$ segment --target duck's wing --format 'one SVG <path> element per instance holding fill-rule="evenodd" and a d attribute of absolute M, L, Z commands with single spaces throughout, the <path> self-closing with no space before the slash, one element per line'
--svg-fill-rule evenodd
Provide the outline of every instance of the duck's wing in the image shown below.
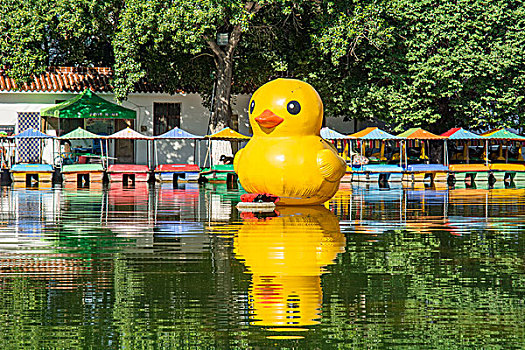
<path fill-rule="evenodd" d="M 233 164 L 234 166 L 234 170 L 238 175 L 238 166 L 239 160 L 242 154 L 243 150 L 244 149 L 239 149 L 235 155 Z"/>
<path fill-rule="evenodd" d="M 321 173 L 326 180 L 332 182 L 339 181 L 344 175 L 346 171 L 346 164 L 343 159 L 336 154 L 332 149 L 324 149 L 317 152 L 317 163 Z"/>

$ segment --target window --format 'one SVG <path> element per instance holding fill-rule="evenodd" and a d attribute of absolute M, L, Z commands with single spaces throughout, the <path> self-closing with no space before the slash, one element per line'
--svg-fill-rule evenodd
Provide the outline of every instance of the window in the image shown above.
<path fill-rule="evenodd" d="M 154 136 L 160 135 L 176 127 L 180 127 L 180 111 L 181 107 L 180 103 L 154 103 L 153 109 L 154 119 Z"/>

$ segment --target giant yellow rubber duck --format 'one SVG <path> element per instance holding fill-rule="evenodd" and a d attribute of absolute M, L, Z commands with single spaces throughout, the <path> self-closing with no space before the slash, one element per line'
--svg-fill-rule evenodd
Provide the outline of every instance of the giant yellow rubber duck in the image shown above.
<path fill-rule="evenodd" d="M 340 180 L 345 173 L 346 164 L 331 144 L 320 137 L 323 115 L 323 104 L 317 92 L 310 84 L 294 79 L 278 79 L 269 82 L 259 88 L 253 95 L 249 104 L 249 118 L 253 131 L 253 136 L 244 149 L 237 152 L 234 162 L 234 168 L 244 189 L 251 193 L 265 193 L 280 197 L 278 205 L 315 205 L 323 203 L 330 199 L 338 189 Z"/>
<path fill-rule="evenodd" d="M 337 255 L 345 250 L 345 237 L 340 231 L 339 221 L 334 214 L 322 206 L 306 207 L 283 207 L 278 209 L 280 216 L 261 220 L 246 220 L 235 235 L 233 241 L 235 257 L 243 262 L 247 270 L 252 276 L 252 282 L 249 291 L 251 324 L 255 326 L 269 327 L 275 331 L 290 332 L 301 330 L 300 327 L 316 325 L 320 322 L 320 310 L 322 303 L 321 275 L 326 272 L 326 266 L 334 263 Z"/>

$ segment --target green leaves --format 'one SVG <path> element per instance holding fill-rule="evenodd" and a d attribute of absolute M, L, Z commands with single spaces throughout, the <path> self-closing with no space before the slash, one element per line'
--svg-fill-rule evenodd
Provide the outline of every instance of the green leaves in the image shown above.
<path fill-rule="evenodd" d="M 90 0 L 59 0 L 51 2 L 40 0 L 5 0 L 0 7 L 0 63 L 9 68 L 9 74 L 20 82 L 29 80 L 33 74 L 38 74 L 50 65 L 88 65 L 107 66 L 113 62 L 112 51 L 110 46 L 112 34 L 117 20 L 120 1 L 116 0 L 102 0 L 98 1 Z"/>
<path fill-rule="evenodd" d="M 393 27 L 387 26 L 382 15 L 389 7 L 380 6 L 377 2 L 365 2 L 361 3 L 358 1 L 351 3 L 344 1 L 339 3 L 331 2 L 327 3 L 325 8 L 320 12 L 315 21 L 316 31 L 312 36 L 315 44 L 319 45 L 320 51 L 331 56 L 332 64 L 337 65 L 341 64 L 341 59 L 346 56 L 353 56 L 358 60 L 357 49 L 361 47 L 364 41 L 378 48 L 382 46 L 391 38 L 391 34 Z"/>
<path fill-rule="evenodd" d="M 376 46 L 372 41 L 362 43 L 360 61 L 349 61 L 345 67 L 331 68 L 335 76 L 349 76 L 340 80 L 334 79 L 331 84 L 343 85 L 340 89 L 346 103 L 338 103 L 329 107 L 333 113 L 354 116 L 363 119 L 379 119 L 389 123 L 394 130 L 414 126 L 423 126 L 442 131 L 451 126 L 482 127 L 519 125 L 524 113 L 522 100 L 525 92 L 525 86 L 522 79 L 525 61 L 523 51 L 525 37 L 522 32 L 525 27 L 523 4 L 510 1 L 484 1 L 468 0 L 438 4 L 427 1 L 398 1 L 376 5 L 385 10 L 379 14 L 381 26 L 390 30 L 376 33 L 383 33 L 381 44 Z M 325 29 L 323 40 L 319 41 L 323 53 L 329 54 L 333 65 L 343 63 L 342 59 L 352 53 L 351 41 L 341 38 L 351 38 L 352 32 L 346 28 L 357 25 L 339 26 L 337 21 L 334 26 Z M 340 15 L 338 21 L 344 22 L 345 16 Z M 356 75 L 361 78 L 352 80 L 351 75 Z M 355 21 L 359 21 L 359 16 L 354 16 Z"/>
<path fill-rule="evenodd" d="M 49 65 L 82 65 L 113 66 L 115 73 L 114 87 L 118 99 L 124 99 L 144 77 L 171 92 L 189 88 L 209 97 L 216 79 L 230 76 L 219 70 L 227 59 L 233 66 L 232 80 L 221 85 L 234 93 L 252 91 L 273 76 L 292 76 L 311 82 L 323 97 L 326 114 L 362 119 L 381 120 L 398 130 L 411 126 L 423 126 L 441 131 L 451 126 L 482 127 L 520 125 L 524 118 L 525 74 L 525 8 L 521 2 L 509 0 L 465 0 L 437 3 L 428 0 L 360 1 L 273 0 L 249 1 L 202 0 L 197 2 L 184 0 L 58 0 L 51 3 L 41 0 L 4 0 L 0 8 L 0 64 L 9 66 L 9 74 L 23 82 Z M 217 33 L 228 33 L 230 46 L 215 46 Z"/>

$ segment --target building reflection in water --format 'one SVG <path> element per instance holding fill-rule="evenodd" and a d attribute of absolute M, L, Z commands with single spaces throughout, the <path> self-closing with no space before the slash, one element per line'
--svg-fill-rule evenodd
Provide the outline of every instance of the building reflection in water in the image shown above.
<path fill-rule="evenodd" d="M 320 321 L 320 311 L 322 300 L 321 275 L 326 272 L 325 267 L 333 263 L 339 253 L 345 250 L 345 237 L 341 234 L 337 217 L 324 207 L 279 207 L 277 216 L 259 218 L 251 213 L 243 213 L 244 222 L 234 237 L 234 252 L 237 259 L 241 260 L 252 277 L 249 293 L 251 320 L 252 325 L 267 327 L 274 331 L 285 332 L 303 330 L 299 327 L 317 325 Z M 294 337 L 288 334 L 287 338 Z"/>
<path fill-rule="evenodd" d="M 421 184 L 417 186 L 404 186 L 400 184 L 394 184 L 388 190 L 375 185 L 353 185 L 342 188 L 330 202 L 329 207 L 339 218 L 343 232 L 367 234 L 372 238 L 386 231 L 398 229 L 411 231 L 417 233 L 429 233 L 433 231 L 447 231 L 455 235 L 461 235 L 474 229 L 484 229 L 493 227 L 495 221 L 501 221 L 502 217 L 510 225 L 520 217 L 525 215 L 525 189 L 511 189 L 502 184 L 498 184 L 500 188 L 489 187 L 481 188 L 468 187 L 463 184 L 450 187 L 438 187 Z"/>

